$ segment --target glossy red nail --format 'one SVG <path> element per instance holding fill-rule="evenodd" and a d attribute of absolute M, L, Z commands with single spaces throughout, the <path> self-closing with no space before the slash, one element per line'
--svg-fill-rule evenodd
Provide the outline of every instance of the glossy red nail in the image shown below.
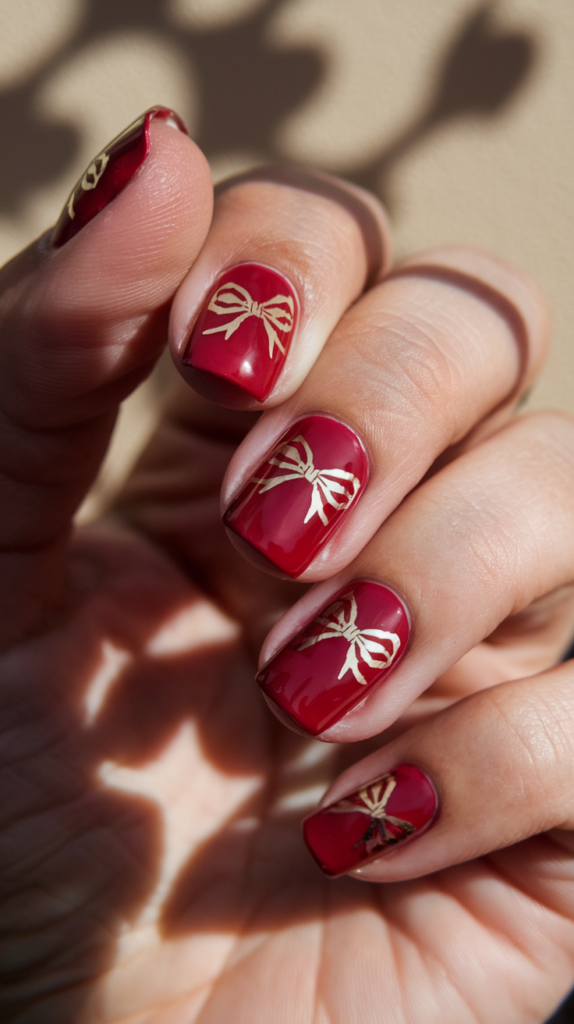
<path fill-rule="evenodd" d="M 243 396 L 263 401 L 271 392 L 283 368 L 297 324 L 299 306 L 295 290 L 283 275 L 264 265 L 251 262 L 232 267 L 220 276 L 206 299 L 192 332 L 182 363 L 188 368 L 186 377 L 195 388 L 209 397 L 224 402 Z"/>
<path fill-rule="evenodd" d="M 257 676 L 258 683 L 281 717 L 285 716 L 309 734 L 318 735 L 340 720 L 350 709 L 360 702 L 373 686 L 381 682 L 395 669 L 407 650 L 410 629 L 407 609 L 393 590 L 381 584 L 369 581 L 360 581 L 349 585 L 272 659 Z"/>
<path fill-rule="evenodd" d="M 341 875 L 379 857 L 385 850 L 421 833 L 431 825 L 436 815 L 438 803 L 435 789 L 428 777 L 418 768 L 412 765 L 400 765 L 388 773 L 332 804 L 325 807 L 306 818 L 303 823 L 304 838 L 312 854 L 323 871 L 330 876 Z"/>
<path fill-rule="evenodd" d="M 289 576 L 296 577 L 304 571 L 356 503 L 368 480 L 369 462 L 364 446 L 354 431 L 339 421 L 324 415 L 310 415 L 294 423 L 280 439 L 277 445 L 225 513 L 224 524 L 262 556 Z"/>
<path fill-rule="evenodd" d="M 158 106 L 147 111 L 107 145 L 94 159 L 74 188 L 62 212 L 52 235 L 52 246 L 61 247 L 75 235 L 107 205 L 128 183 L 147 157 L 150 149 L 149 124 L 153 118 L 163 119 L 187 135 L 187 130 L 178 115 L 172 110 Z"/>

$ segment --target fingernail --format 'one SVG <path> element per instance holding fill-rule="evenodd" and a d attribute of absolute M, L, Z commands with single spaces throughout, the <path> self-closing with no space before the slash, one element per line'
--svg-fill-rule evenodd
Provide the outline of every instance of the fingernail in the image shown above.
<path fill-rule="evenodd" d="M 264 558 L 289 576 L 296 577 L 304 571 L 358 501 L 369 477 L 369 462 L 364 446 L 355 432 L 343 423 L 325 415 L 311 415 L 293 423 L 224 514 L 224 524 Z"/>
<path fill-rule="evenodd" d="M 187 376 L 193 386 L 212 399 L 224 401 L 240 395 L 262 401 L 271 393 L 284 365 L 297 324 L 299 305 L 295 289 L 283 275 L 265 265 L 251 262 L 235 266 L 221 275 L 207 297 L 192 332 L 183 360 L 184 365 L 189 368 Z"/>
<path fill-rule="evenodd" d="M 436 815 L 438 803 L 434 787 L 430 780 L 419 768 L 408 764 L 398 766 L 388 773 L 332 804 L 327 806 L 307 817 L 303 823 L 304 838 L 310 851 L 323 871 L 330 876 L 338 876 L 376 859 L 389 848 L 420 834 L 431 825 Z"/>
<path fill-rule="evenodd" d="M 157 106 L 147 111 L 107 145 L 92 161 L 76 185 L 63 209 L 52 236 L 52 246 L 61 247 L 75 235 L 107 205 L 128 183 L 147 157 L 150 149 L 149 126 L 151 120 L 158 118 L 164 120 L 187 135 L 185 126 L 177 114 L 168 108 Z"/>
<path fill-rule="evenodd" d="M 336 723 L 370 691 L 394 670 L 406 652 L 410 632 L 409 615 L 405 606 L 393 590 L 381 583 L 361 581 L 349 585 L 273 658 L 257 676 L 257 681 L 272 704 L 308 734 L 318 735 Z"/>

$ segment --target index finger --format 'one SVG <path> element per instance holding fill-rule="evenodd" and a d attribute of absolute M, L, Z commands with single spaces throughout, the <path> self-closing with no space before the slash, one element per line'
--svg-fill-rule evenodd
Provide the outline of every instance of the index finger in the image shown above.
<path fill-rule="evenodd" d="M 164 108 L 152 108 L 110 144 L 92 162 L 69 199 L 54 233 L 47 233 L 1 271 L 0 280 L 0 642 L 19 637 L 60 604 L 66 591 L 65 554 L 71 518 L 97 472 L 111 433 L 120 402 L 149 372 L 165 344 L 167 304 L 202 244 L 211 219 L 212 189 L 206 159 L 182 130 L 181 121 Z"/>
<path fill-rule="evenodd" d="M 390 262 L 390 236 L 385 214 L 375 197 L 356 187 L 328 176 L 289 170 L 269 169 L 233 178 L 218 188 L 211 228 L 201 253 L 178 292 L 173 305 L 170 329 L 172 354 L 181 374 L 197 391 L 222 405 L 243 409 L 274 406 L 285 401 L 304 381 L 341 316 L 378 274 L 387 270 Z"/>

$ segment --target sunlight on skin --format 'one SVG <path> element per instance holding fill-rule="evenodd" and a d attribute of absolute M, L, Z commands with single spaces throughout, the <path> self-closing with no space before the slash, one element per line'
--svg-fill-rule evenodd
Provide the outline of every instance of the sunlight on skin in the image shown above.
<path fill-rule="evenodd" d="M 313 767 L 324 762 L 331 760 L 337 748 L 336 744 L 326 744 L 323 742 L 311 740 L 309 742 L 296 757 L 291 760 L 289 767 L 291 770 L 296 772 Z"/>
<path fill-rule="evenodd" d="M 339 749 L 338 744 L 328 744 L 315 740 L 309 740 L 298 754 L 287 762 L 283 770 L 281 790 L 278 794 L 272 808 L 273 812 L 280 814 L 296 811 L 300 813 L 302 817 L 316 806 L 322 798 L 335 772 L 333 764 Z M 313 769 L 313 774 L 318 776 L 309 784 L 305 785 L 302 781 L 309 773 Z"/>
<path fill-rule="evenodd" d="M 103 640 L 102 645 L 102 660 L 100 666 L 88 686 L 85 698 L 85 723 L 89 726 L 94 723 L 105 701 L 111 686 L 117 679 L 123 670 L 133 659 L 133 655 L 128 651 L 118 647 L 108 640 Z"/>
<path fill-rule="evenodd" d="M 230 642 L 238 638 L 240 634 L 239 625 L 219 611 L 215 606 L 203 601 L 197 601 L 183 609 L 163 624 L 148 643 L 146 653 L 154 658 L 188 652 L 208 645 Z M 108 640 L 103 640 L 102 645 L 101 663 L 88 686 L 85 699 L 85 720 L 87 725 L 93 724 L 102 708 L 112 685 L 134 657 L 130 652 L 118 647 Z"/>
<path fill-rule="evenodd" d="M 100 778 L 109 787 L 151 798 L 157 802 L 163 816 L 164 832 L 164 846 L 159 883 L 135 925 L 145 925 L 155 922 L 174 879 L 193 849 L 220 831 L 222 825 L 262 785 L 260 776 L 229 775 L 218 771 L 205 757 L 194 723 L 187 721 L 181 725 L 163 752 L 154 760 L 139 768 L 133 768 L 107 761 L 102 764 L 99 771 Z"/>
<path fill-rule="evenodd" d="M 102 764 L 98 775 L 107 787 L 125 792 L 135 793 L 157 802 L 163 821 L 163 855 L 156 887 L 138 918 L 124 924 L 117 951 L 117 968 L 104 983 L 97 996 L 98 1005 L 109 1003 L 119 1015 L 137 1012 L 140 992 L 142 1007 L 150 1001 L 163 1000 L 167 990 L 175 1000 L 198 988 L 208 988 L 220 972 L 236 939 L 235 935 L 219 931 L 167 941 L 161 933 L 159 918 L 174 883 L 189 857 L 208 839 L 219 832 L 224 824 L 261 786 L 261 777 L 230 775 L 219 771 L 205 758 L 195 725 L 188 720 L 182 724 L 159 756 L 140 768 L 131 768 L 108 761 Z M 251 817 L 238 822 L 238 830 L 250 832 L 261 823 Z M 151 948 L 155 951 L 153 977 L 146 970 Z M 170 979 L 166 985 L 166 971 Z"/>
<path fill-rule="evenodd" d="M 274 805 L 273 809 L 278 812 L 284 812 L 296 810 L 305 813 L 315 808 L 323 796 L 325 791 L 325 784 L 319 784 L 289 793 L 281 797 Z"/>
<path fill-rule="evenodd" d="M 134 950 L 129 960 L 107 977 L 88 1003 L 86 1019 L 119 1024 L 192 1024 L 197 1018 L 204 1004 L 211 994 L 213 985 L 224 966 L 235 941 L 234 937 L 221 934 L 185 938 L 155 946 L 153 953 L 153 971 L 149 970 L 148 934 L 143 932 L 141 959 Z M 153 1001 L 156 1008 L 150 1013 L 149 1006 Z"/>
<path fill-rule="evenodd" d="M 212 604 L 199 600 L 182 610 L 161 626 L 149 642 L 146 649 L 146 654 L 158 657 L 191 651 L 203 646 L 228 643 L 240 637 L 240 625 L 226 616 Z"/>
<path fill-rule="evenodd" d="M 90 1006 L 90 1019 L 106 1021 L 113 1020 L 114 1024 L 134 1024 L 140 1020 L 151 1024 L 148 1005 L 162 1007 L 151 1020 L 166 1024 L 171 1021 L 192 1024 L 212 990 L 212 986 L 225 968 L 230 953 L 237 940 L 233 934 L 218 932 L 210 935 L 204 931 L 198 936 L 190 935 L 171 941 L 163 939 L 161 945 L 148 926 L 137 930 L 130 934 L 129 949 L 120 938 L 119 952 L 121 966 L 117 967 L 102 983 Z M 153 950 L 153 971 L 149 970 L 150 949 Z M 166 1007 L 173 1005 L 173 1019 Z"/>

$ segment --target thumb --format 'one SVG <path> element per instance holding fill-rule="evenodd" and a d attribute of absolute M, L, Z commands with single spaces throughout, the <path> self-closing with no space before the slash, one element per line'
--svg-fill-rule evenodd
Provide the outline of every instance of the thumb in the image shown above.
<path fill-rule="evenodd" d="M 64 555 L 71 518 L 95 476 L 106 448 L 120 401 L 146 376 L 164 346 L 170 299 L 200 250 L 208 230 L 212 211 L 212 189 L 207 161 L 185 132 L 177 116 L 162 108 L 152 108 L 97 156 L 74 190 L 55 229 L 28 248 L 0 271 L 0 644 L 36 627 L 44 614 L 62 598 Z"/>

